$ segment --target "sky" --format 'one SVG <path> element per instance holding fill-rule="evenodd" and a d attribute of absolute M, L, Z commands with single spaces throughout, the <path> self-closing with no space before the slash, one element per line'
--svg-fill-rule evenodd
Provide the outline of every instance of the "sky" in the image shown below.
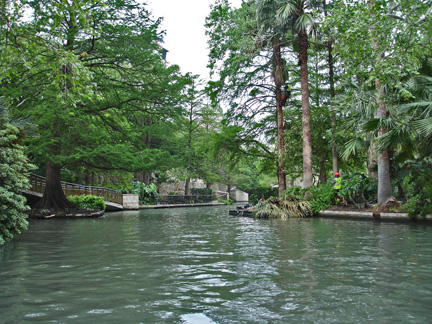
<path fill-rule="evenodd" d="M 209 70 L 205 67 L 208 63 L 208 52 L 207 37 L 205 34 L 205 18 L 210 14 L 210 5 L 214 4 L 215 0 L 146 0 L 147 7 L 153 14 L 155 18 L 159 17 L 163 17 L 161 28 L 166 31 L 163 45 L 168 50 L 167 57 L 167 63 L 179 65 L 182 73 L 192 72 L 194 74 L 200 74 L 202 79 L 209 79 Z M 241 0 L 229 0 L 234 7 L 239 7 L 241 4 Z"/>

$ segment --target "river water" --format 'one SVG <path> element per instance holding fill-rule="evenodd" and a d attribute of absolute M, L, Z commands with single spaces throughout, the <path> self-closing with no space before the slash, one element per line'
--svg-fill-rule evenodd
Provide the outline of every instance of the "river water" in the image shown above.
<path fill-rule="evenodd" d="M 259 220 L 229 216 L 227 206 L 131 211 L 111 213 L 100 219 L 32 220 L 28 230 L 0 248 L 0 323 L 182 323 L 187 324 L 234 323 L 432 323 L 432 227 L 419 224 L 407 224 L 318 218 L 314 219 Z"/>

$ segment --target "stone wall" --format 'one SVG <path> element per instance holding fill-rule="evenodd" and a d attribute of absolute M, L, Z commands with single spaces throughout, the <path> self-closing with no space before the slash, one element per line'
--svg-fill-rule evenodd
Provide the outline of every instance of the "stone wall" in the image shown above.
<path fill-rule="evenodd" d="M 137 194 L 123 194 L 123 208 L 126 209 L 139 209 L 139 195 Z"/>
<path fill-rule="evenodd" d="M 247 202 L 249 201 L 249 197 L 248 193 L 245 192 L 237 189 L 234 189 L 230 191 L 230 197 L 234 198 L 237 202 Z"/>
<path fill-rule="evenodd" d="M 158 191 L 159 195 L 164 196 L 175 194 L 182 195 L 184 195 L 185 181 L 180 180 L 176 180 L 176 181 L 167 182 L 163 183 L 158 186 Z M 199 179 L 192 179 L 190 185 L 190 189 L 197 188 L 206 188 L 206 185 L 203 180 Z"/>

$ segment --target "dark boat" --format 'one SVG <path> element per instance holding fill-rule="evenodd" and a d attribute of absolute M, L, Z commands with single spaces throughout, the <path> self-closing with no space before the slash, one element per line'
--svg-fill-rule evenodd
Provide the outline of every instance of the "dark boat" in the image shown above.
<path fill-rule="evenodd" d="M 240 207 L 235 210 L 229 210 L 229 215 L 235 216 L 252 217 L 253 215 L 253 210 L 249 209 L 244 209 Z"/>

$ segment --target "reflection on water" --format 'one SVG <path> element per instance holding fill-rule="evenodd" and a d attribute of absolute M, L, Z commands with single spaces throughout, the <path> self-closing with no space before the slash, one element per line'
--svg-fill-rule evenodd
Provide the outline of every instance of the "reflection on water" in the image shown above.
<path fill-rule="evenodd" d="M 324 219 L 258 220 L 228 216 L 228 206 L 133 211 L 109 214 L 101 219 L 32 221 L 29 230 L 0 249 L 0 323 L 43 322 L 68 323 L 283 323 L 429 323 L 432 316 L 432 227 L 412 224 L 400 224 Z"/>

